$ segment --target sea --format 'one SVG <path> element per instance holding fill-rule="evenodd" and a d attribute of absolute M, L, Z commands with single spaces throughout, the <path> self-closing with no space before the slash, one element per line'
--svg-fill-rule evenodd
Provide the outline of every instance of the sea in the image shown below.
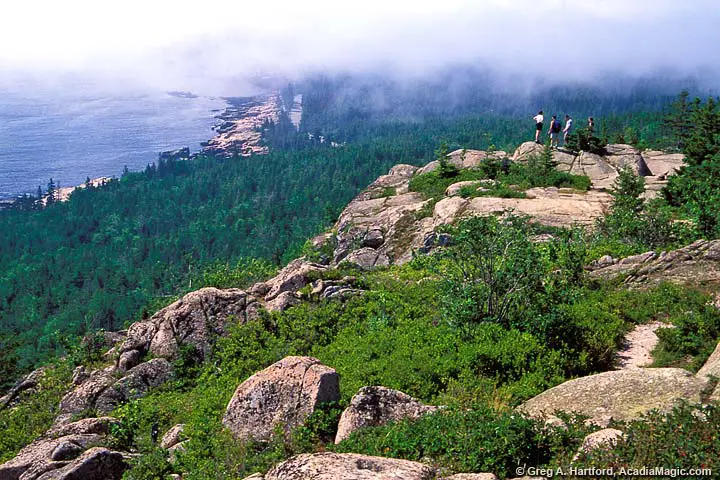
<path fill-rule="evenodd" d="M 224 99 L 196 96 L 188 93 L 168 92 L 153 89 L 126 91 L 122 89 L 79 91 L 69 88 L 40 88 L 36 85 L 26 89 L 21 86 L 0 87 L 0 200 L 16 197 L 24 193 L 35 194 L 39 185 L 45 191 L 50 178 L 62 187 L 79 185 L 89 178 L 120 176 L 125 166 L 132 171 L 141 170 L 157 160 L 159 152 L 188 147 L 193 151 L 201 150 L 200 143 L 211 139 L 217 115 L 228 105 Z"/>

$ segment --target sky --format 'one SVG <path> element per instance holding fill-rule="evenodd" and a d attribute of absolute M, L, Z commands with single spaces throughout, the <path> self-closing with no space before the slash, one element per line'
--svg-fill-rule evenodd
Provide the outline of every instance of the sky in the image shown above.
<path fill-rule="evenodd" d="M 292 78 L 316 70 L 387 71 L 407 75 L 423 75 L 443 66 L 461 63 L 481 64 L 506 72 L 571 79 L 588 78 L 611 71 L 642 74 L 655 69 L 673 69 L 680 74 L 707 73 L 720 64 L 720 0 L 444 0 L 440 1 L 372 0 L 355 1 L 207 0 L 201 1 L 165 0 L 3 0 L 0 36 L 0 83 L 37 77 L 49 81 L 85 74 L 119 84 L 142 83 L 168 89 L 192 90 L 204 94 L 234 95 L 251 86 L 247 79 L 260 75 L 280 75 Z"/>

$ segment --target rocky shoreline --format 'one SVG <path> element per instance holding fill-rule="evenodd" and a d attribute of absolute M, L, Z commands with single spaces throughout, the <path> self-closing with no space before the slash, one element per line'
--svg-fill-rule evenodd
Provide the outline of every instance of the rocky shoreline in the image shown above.
<path fill-rule="evenodd" d="M 213 138 L 202 144 L 202 153 L 226 158 L 236 156 L 248 156 L 268 153 L 268 148 L 262 144 L 262 126 L 269 121 L 278 122 L 282 109 L 282 100 L 277 92 L 251 97 L 231 97 L 225 98 L 229 105 L 224 112 L 217 116 L 219 124 L 213 128 L 216 134 Z"/>

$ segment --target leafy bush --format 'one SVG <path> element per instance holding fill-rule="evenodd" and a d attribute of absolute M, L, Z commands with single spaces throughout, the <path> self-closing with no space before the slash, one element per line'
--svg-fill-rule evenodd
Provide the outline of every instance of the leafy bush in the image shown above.
<path fill-rule="evenodd" d="M 557 452 L 576 449 L 587 430 L 578 422 L 571 422 L 568 431 L 558 427 L 543 426 L 543 422 L 530 419 L 518 414 L 496 412 L 484 406 L 475 405 L 470 409 L 448 408 L 436 413 L 427 415 L 415 421 L 402 421 L 390 425 L 359 430 L 332 449 L 339 452 L 349 452 L 419 461 L 428 461 L 447 472 L 494 472 L 502 478 L 514 477 L 518 466 L 541 466 L 550 461 Z"/>
<path fill-rule="evenodd" d="M 568 136 L 568 140 L 565 146 L 565 148 L 573 152 L 578 152 L 583 151 L 601 155 L 605 154 L 605 146 L 600 138 L 596 137 L 591 131 L 586 128 L 577 130 Z"/>
<path fill-rule="evenodd" d="M 448 260 L 444 272 L 446 280 L 443 285 L 443 303 L 446 319 L 457 325 L 493 321 L 507 326 L 527 309 L 542 289 L 543 272 L 538 247 L 529 239 L 526 219 L 511 217 L 505 220 L 498 220 L 494 217 L 475 217 L 464 222 L 451 233 L 457 245 L 444 253 Z"/>
<path fill-rule="evenodd" d="M 246 288 L 257 282 L 272 277 L 277 271 L 277 266 L 263 259 L 253 258 L 243 258 L 233 265 L 227 263 L 217 262 L 208 267 L 203 273 L 202 280 L 202 286 L 219 288 L 223 289 L 230 288 Z"/>
<path fill-rule="evenodd" d="M 437 201 L 443 198 L 447 187 L 455 183 L 463 181 L 471 181 L 485 179 L 486 177 L 484 173 L 478 170 L 468 169 L 462 169 L 458 174 L 453 177 L 442 177 L 437 170 L 423 174 L 413 176 L 409 183 L 409 190 L 420 193 L 424 198 L 429 199 L 431 198 Z"/>
<path fill-rule="evenodd" d="M 622 467 L 639 469 L 645 467 L 660 467 L 680 469 L 708 468 L 714 472 L 720 469 L 720 436 L 717 432 L 720 427 L 720 405 L 693 406 L 685 404 L 675 408 L 670 414 L 652 412 L 624 427 L 625 438 L 619 440 L 616 446 L 608 449 L 598 449 L 587 455 L 583 455 L 573 464 L 579 468 L 600 467 L 613 467 L 616 471 Z M 692 478 L 710 478 L 698 476 Z"/>
<path fill-rule="evenodd" d="M 62 361 L 47 367 L 36 388 L 20 393 L 18 405 L 0 410 L 0 464 L 11 458 L 23 447 L 45 432 L 52 424 L 55 418 L 59 413 L 59 403 L 71 384 L 73 364 L 67 361 Z"/>
<path fill-rule="evenodd" d="M 659 202 L 647 205 L 642 197 L 645 190 L 643 177 L 634 174 L 631 170 L 626 168 L 621 171 L 611 190 L 614 201 L 610 213 L 596 222 L 595 243 L 607 246 L 613 243 L 626 246 L 626 249 L 611 249 L 612 253 L 624 255 L 642 252 L 652 249 L 677 247 L 698 238 L 694 225 L 675 220 L 674 213 Z"/>
<path fill-rule="evenodd" d="M 667 319 L 676 327 L 657 330 L 660 341 L 655 353 L 655 366 L 681 366 L 696 371 L 700 368 L 715 349 L 720 335 L 720 311 L 710 303 L 710 297 L 697 293 L 686 300 L 683 311 L 673 314 Z"/>

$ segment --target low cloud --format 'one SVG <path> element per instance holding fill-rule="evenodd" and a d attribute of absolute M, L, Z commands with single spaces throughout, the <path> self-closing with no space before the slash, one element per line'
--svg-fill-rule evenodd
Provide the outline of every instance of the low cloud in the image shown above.
<path fill-rule="evenodd" d="M 128 0 L 116 3 L 73 0 L 46 3 L 38 0 L 10 6 L 9 27 L 0 33 L 0 64 L 6 71 L 63 74 L 92 74 L 98 78 L 220 95 L 242 94 L 252 91 L 252 77 L 268 75 L 296 78 L 313 71 L 381 71 L 409 76 L 422 76 L 449 65 L 468 64 L 489 67 L 516 80 L 521 88 L 524 79 L 543 78 L 560 81 L 600 79 L 616 72 L 640 76 L 668 68 L 679 75 L 698 75 L 717 86 L 718 78 L 713 70 L 720 61 L 717 0 L 681 2 L 670 0 L 611 0 L 588 2 L 565 0 L 508 0 L 415 2 L 369 0 L 351 3 L 326 1 L 290 2 L 275 0 L 256 2 L 219 1 L 190 4 L 180 2 Z M 31 15 L 41 9 L 44 15 Z"/>

